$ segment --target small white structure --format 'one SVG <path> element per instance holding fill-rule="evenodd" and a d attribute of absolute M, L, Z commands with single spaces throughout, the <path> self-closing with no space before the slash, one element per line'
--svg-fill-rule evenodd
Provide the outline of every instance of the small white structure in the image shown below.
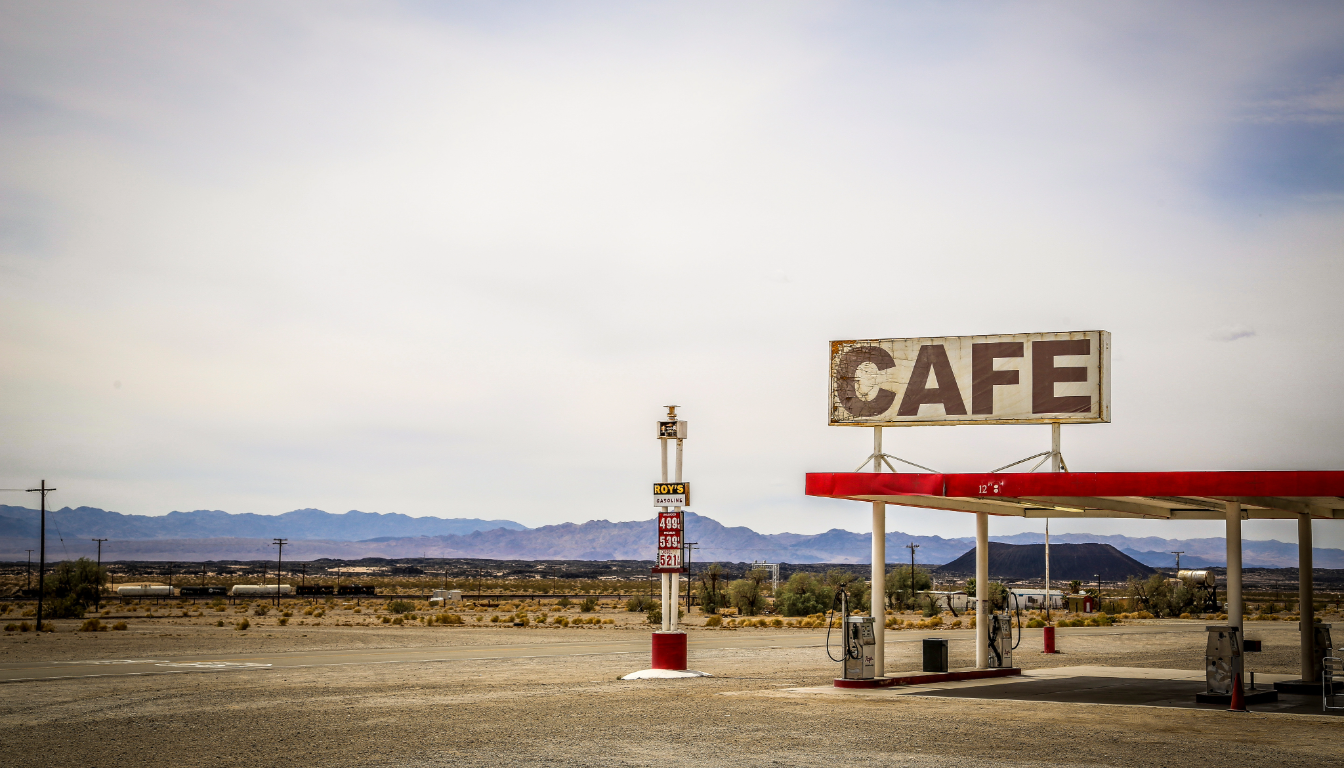
<path fill-rule="evenodd" d="M 940 604 L 944 610 L 949 610 L 955 613 L 959 614 L 973 607 L 973 599 L 963 591 L 930 591 L 927 593 L 940 599 Z"/>
<path fill-rule="evenodd" d="M 1045 610 L 1047 601 L 1046 590 L 1042 589 L 1020 588 L 1015 587 L 1008 590 L 1010 594 L 1008 607 L 1013 610 Z M 1060 609 L 1064 607 L 1064 591 L 1051 589 L 1049 593 L 1049 610 Z"/>
<path fill-rule="evenodd" d="M 229 593 L 233 596 L 275 596 L 277 593 L 281 595 L 288 595 L 293 593 L 293 586 L 282 584 L 280 585 L 234 585 Z"/>
<path fill-rule="evenodd" d="M 444 589 L 434 590 L 432 596 L 429 601 L 432 604 L 436 604 L 443 605 L 451 601 L 461 601 L 463 593 L 460 589 L 445 590 Z"/>
<path fill-rule="evenodd" d="M 156 596 L 165 597 L 173 595 L 173 588 L 165 585 L 154 585 L 144 584 L 142 585 L 128 585 L 118 586 L 115 590 L 118 596 L 125 597 L 139 597 Z"/>

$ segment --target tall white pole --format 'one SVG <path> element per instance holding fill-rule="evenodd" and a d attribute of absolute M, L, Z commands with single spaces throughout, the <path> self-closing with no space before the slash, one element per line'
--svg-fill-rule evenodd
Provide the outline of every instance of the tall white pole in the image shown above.
<path fill-rule="evenodd" d="M 1046 517 L 1045 524 L 1045 606 L 1048 617 L 1052 602 L 1050 588 L 1050 557 L 1049 528 L 1049 519 Z"/>
<path fill-rule="evenodd" d="M 989 609 L 988 532 L 988 513 L 980 510 L 976 515 L 976 667 L 981 670 L 988 667 L 988 649 L 990 613 Z"/>
<path fill-rule="evenodd" d="M 1049 519 L 1048 516 L 1045 520 L 1045 605 L 1048 616 L 1051 606 L 1050 579 L 1050 552 L 1049 529 Z M 1051 423 L 1052 429 L 1052 453 L 1051 460 L 1052 472 L 1057 473 L 1061 471 L 1061 426 L 1059 422 Z"/>
<path fill-rule="evenodd" d="M 1226 506 L 1226 548 L 1227 570 L 1227 608 L 1228 624 L 1241 629 L 1243 625 L 1242 582 L 1242 505 L 1235 501 L 1227 501 Z"/>
<path fill-rule="evenodd" d="M 885 532 L 886 528 L 885 513 L 885 503 L 874 501 L 872 507 L 872 536 L 870 614 L 874 619 L 875 644 L 874 651 L 874 669 L 876 677 L 883 677 L 885 673 L 884 648 L 885 608 Z M 881 472 L 882 438 L 882 427 L 877 425 L 874 429 L 874 472 Z"/>
<path fill-rule="evenodd" d="M 669 625 L 671 631 L 676 631 L 679 624 L 678 616 L 681 578 L 679 573 L 669 574 L 670 578 L 671 603 L 670 610 L 665 609 L 665 613 L 670 619 Z M 675 469 L 675 482 L 681 482 L 683 478 L 683 440 L 679 438 L 676 442 Z M 683 507 L 676 507 L 674 511 L 681 512 Z M 684 527 L 681 532 L 683 541 L 685 537 Z"/>
<path fill-rule="evenodd" d="M 1061 424 L 1057 422 L 1051 423 L 1052 431 L 1052 445 L 1051 464 L 1052 472 L 1061 472 L 1061 436 L 1060 434 Z"/>
<path fill-rule="evenodd" d="M 661 625 L 661 630 L 665 632 L 670 631 L 669 610 L 670 573 L 660 573 L 660 602 L 662 618 Z M 660 438 L 661 452 L 661 482 L 666 483 L 668 479 L 668 442 L 666 438 Z M 667 512 L 669 507 L 661 507 L 662 511 Z"/>

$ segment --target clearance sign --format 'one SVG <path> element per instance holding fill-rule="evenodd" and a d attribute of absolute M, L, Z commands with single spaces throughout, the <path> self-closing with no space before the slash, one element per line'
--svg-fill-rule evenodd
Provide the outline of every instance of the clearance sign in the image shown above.
<path fill-rule="evenodd" d="M 1103 331 L 980 336 L 836 341 L 831 343 L 830 424 L 841 426 L 890 426 L 1039 423 L 1052 422 L 1096 423 L 1110 421 L 1110 333 Z"/>

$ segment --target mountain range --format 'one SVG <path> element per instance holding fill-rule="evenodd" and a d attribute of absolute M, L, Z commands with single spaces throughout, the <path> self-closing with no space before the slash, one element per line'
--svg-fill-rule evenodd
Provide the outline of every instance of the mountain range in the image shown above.
<path fill-rule="evenodd" d="M 276 554 L 270 538 L 287 537 L 286 559 L 386 557 L 438 557 L 511 559 L 652 560 L 656 535 L 655 520 L 620 522 L 597 520 L 529 528 L 509 520 L 420 517 L 352 511 L 339 515 L 309 508 L 272 516 L 211 511 L 174 512 L 161 516 L 128 515 L 90 507 L 64 508 L 48 512 L 48 559 L 94 555 L 93 537 L 110 539 L 103 546 L 104 560 L 265 560 Z M 711 518 L 687 512 L 687 539 L 699 543 L 692 557 L 697 561 L 820 563 L 867 563 L 870 559 L 870 534 L 834 529 L 818 534 L 763 534 L 743 526 L 725 526 Z M 1183 550 L 1182 566 L 1221 566 L 1225 563 L 1223 538 L 1176 539 L 1076 533 L 1052 535 L 1052 543 L 1105 543 L 1145 565 L 1171 567 L 1174 550 Z M 922 564 L 951 563 L 975 545 L 972 537 L 921 536 L 892 531 L 887 537 L 888 562 L 903 562 L 907 543 L 919 544 L 915 559 Z M 23 561 L 38 538 L 38 510 L 0 505 L 0 560 Z M 1294 542 L 1243 541 L 1244 563 L 1247 567 L 1296 567 L 1298 550 Z M 1344 549 L 1314 549 L 1315 567 L 1344 569 Z M 1015 544 L 1040 544 L 1044 537 L 1037 532 L 992 537 L 992 541 Z"/>

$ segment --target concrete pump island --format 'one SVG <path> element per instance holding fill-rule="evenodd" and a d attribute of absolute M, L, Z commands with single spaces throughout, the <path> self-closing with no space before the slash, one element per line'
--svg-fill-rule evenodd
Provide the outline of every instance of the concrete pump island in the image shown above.
<path fill-rule="evenodd" d="M 781 614 L 780 563 L 746 563 L 763 594 L 760 613 L 696 605 L 684 577 L 705 579 L 692 562 L 696 535 L 685 513 L 706 493 L 683 472 L 688 424 L 672 405 L 656 424 L 662 464 L 652 485 L 657 559 L 637 580 L 598 582 L 571 594 L 521 594 L 507 580 L 415 582 L 280 584 L 248 585 L 130 583 L 103 598 L 93 619 L 41 619 L 52 631 L 6 631 L 0 638 L 0 745 L 13 765 L 651 766 L 750 765 L 812 766 L 834 760 L 870 766 L 1344 765 L 1344 692 L 1339 691 L 1338 599 L 1322 604 L 1312 579 L 1312 522 L 1344 518 L 1344 472 L 1074 472 L 1063 457 L 1061 427 L 1110 420 L 1110 334 L 1090 332 L 832 342 L 830 362 L 830 425 L 872 429 L 872 450 L 855 471 L 807 473 L 806 495 L 871 505 L 873 536 L 869 575 L 836 580 L 821 614 Z M 1051 589 L 1048 520 L 1089 517 L 1213 521 L 1227 534 L 1227 575 L 1178 567 L 1172 580 L 1199 594 L 1198 610 L 1176 619 L 1108 608 L 1132 599 L 1115 590 Z M 974 587 L 926 592 L 942 601 L 931 619 L 885 599 L 906 565 L 886 552 L 887 505 L 945 517 L 951 527 L 975 515 Z M 882 431 L 889 426 L 1048 424 L 1051 449 L 984 473 L 944 473 L 885 452 Z M 1250 621 L 1243 588 L 1241 526 L 1248 519 L 1296 519 L 1300 553 L 1297 621 Z M 995 516 L 1039 519 L 1046 528 L 1044 587 L 999 588 L 988 536 Z M 916 573 L 912 543 L 907 583 L 913 598 Z"/>

